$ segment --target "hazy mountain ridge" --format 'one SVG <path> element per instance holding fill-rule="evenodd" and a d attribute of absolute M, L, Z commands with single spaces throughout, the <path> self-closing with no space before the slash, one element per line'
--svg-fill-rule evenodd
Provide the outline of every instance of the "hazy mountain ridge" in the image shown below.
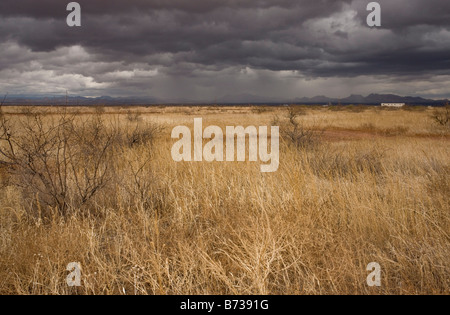
<path fill-rule="evenodd" d="M 322 103 L 326 104 L 330 103 L 337 104 L 360 104 L 375 105 L 383 103 L 404 103 L 414 105 L 441 105 L 445 104 L 449 100 L 438 100 L 426 99 L 421 97 L 403 96 L 396 95 L 392 94 L 371 94 L 365 97 L 361 95 L 352 95 L 348 97 L 344 98 L 331 98 L 324 96 L 318 96 L 310 98 L 298 98 L 294 100 L 295 103 L 299 102 L 307 104 Z"/>
<path fill-rule="evenodd" d="M 105 96 L 90 98 L 92 97 L 72 96 L 67 97 L 65 96 L 34 96 L 15 95 L 11 96 L 8 96 L 4 104 L 5 105 L 66 105 L 70 106 L 87 105 L 135 105 L 156 104 L 161 102 L 158 99 L 150 97 L 115 97 Z"/>
<path fill-rule="evenodd" d="M 197 102 L 190 100 L 165 100 L 152 97 L 113 97 L 109 96 L 93 97 L 71 96 L 67 97 L 63 95 L 54 96 L 44 95 L 40 96 L 22 95 L 9 95 L 3 105 L 67 105 L 71 106 L 92 105 L 141 105 L 164 104 L 262 104 L 318 104 L 323 105 L 330 104 L 344 104 L 342 105 L 355 104 L 378 105 L 382 103 L 404 103 L 414 105 L 433 105 L 438 106 L 443 105 L 449 100 L 433 100 L 420 97 L 402 96 L 391 94 L 371 94 L 367 96 L 359 95 L 351 95 L 345 98 L 331 98 L 326 96 L 304 97 L 287 100 L 282 100 L 272 97 L 266 97 L 246 93 L 235 95 L 226 95 L 213 101 L 207 102 Z"/>

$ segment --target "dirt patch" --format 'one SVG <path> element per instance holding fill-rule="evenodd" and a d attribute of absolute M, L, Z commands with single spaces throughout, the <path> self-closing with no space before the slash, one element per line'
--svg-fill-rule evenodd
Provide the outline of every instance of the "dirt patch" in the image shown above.
<path fill-rule="evenodd" d="M 327 130 L 323 132 L 323 139 L 326 141 L 334 142 L 343 141 L 355 141 L 362 140 L 379 138 L 380 136 L 375 133 L 364 132 L 355 130 Z"/>

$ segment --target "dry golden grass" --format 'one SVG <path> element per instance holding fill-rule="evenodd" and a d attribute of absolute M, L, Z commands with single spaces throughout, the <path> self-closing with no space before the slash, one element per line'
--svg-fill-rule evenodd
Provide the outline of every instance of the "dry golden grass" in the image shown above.
<path fill-rule="evenodd" d="M 151 107 L 132 109 L 141 113 L 140 120 L 127 121 L 128 108 L 104 108 L 101 113 L 104 119 L 128 126 L 155 122 L 165 127 L 154 142 L 144 142 L 117 152 L 114 179 L 87 205 L 63 214 L 41 204 L 7 181 L 7 170 L 1 169 L 2 185 L 0 192 L 0 294 L 449 294 L 450 260 L 450 161 L 449 130 L 434 124 L 428 108 L 421 111 L 367 109 L 335 111 L 320 107 L 306 109 L 298 119 L 307 127 L 322 131 L 315 146 L 301 149 L 282 141 L 278 173 L 261 174 L 257 163 L 176 163 L 172 161 L 170 131 L 176 125 L 192 125 L 194 117 L 203 117 L 203 125 L 268 125 L 277 115 L 285 125 L 287 108 L 256 109 L 233 107 Z M 82 287 L 72 289 L 66 285 L 66 265 L 78 261 L 82 267 Z M 368 287 L 366 265 L 376 261 L 382 266 L 382 287 Z M 26 114 L 21 108 L 5 108 L 4 112 L 14 120 Z M 95 110 L 73 108 L 80 115 L 93 115 Z M 58 116 L 59 108 L 39 109 L 53 115 Z"/>

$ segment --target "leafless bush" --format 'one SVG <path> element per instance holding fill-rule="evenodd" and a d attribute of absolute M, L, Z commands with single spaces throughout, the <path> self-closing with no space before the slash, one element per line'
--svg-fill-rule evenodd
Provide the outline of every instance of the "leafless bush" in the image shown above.
<path fill-rule="evenodd" d="M 143 159 L 139 154 L 131 154 L 127 159 L 127 165 L 123 168 L 123 172 L 121 174 L 123 181 L 123 187 L 126 192 L 124 195 L 127 199 L 129 205 L 141 204 L 147 208 L 151 207 L 152 200 L 155 196 L 152 193 L 152 188 L 154 187 L 156 179 L 152 170 L 150 163 L 152 158 L 151 156 L 147 156 Z"/>
<path fill-rule="evenodd" d="M 288 122 L 281 126 L 281 132 L 282 136 L 289 144 L 293 145 L 298 148 L 302 148 L 302 149 L 314 147 L 319 141 L 319 134 L 315 131 L 311 129 L 305 128 L 297 119 L 299 115 L 302 115 L 302 112 L 297 111 L 290 107 L 288 114 Z M 274 118 L 279 121 L 278 117 Z"/>
<path fill-rule="evenodd" d="M 144 125 L 139 124 L 133 128 L 127 128 L 127 130 L 122 133 L 124 135 L 122 141 L 121 140 L 122 145 L 129 147 L 152 143 L 154 140 L 164 129 L 162 126 L 154 123 L 148 123 Z"/>
<path fill-rule="evenodd" d="M 258 114 L 262 114 L 266 113 L 270 111 L 272 111 L 272 109 L 268 106 L 254 106 L 256 107 L 252 108 L 252 112 Z"/>
<path fill-rule="evenodd" d="M 307 115 L 306 106 L 293 105 L 289 107 L 289 110 L 288 115 L 290 116 L 294 115 L 293 116 L 297 117 L 301 116 L 305 116 Z"/>
<path fill-rule="evenodd" d="M 28 196 L 42 204 L 57 208 L 61 213 L 65 213 L 72 207 L 78 207 L 84 205 L 106 185 L 112 176 L 113 156 L 113 147 L 118 133 L 113 129 L 108 130 L 99 116 L 95 116 L 85 120 L 77 120 L 74 116 L 62 115 L 56 119 L 52 116 L 46 117 L 41 114 L 34 114 L 23 118 L 13 124 L 3 116 L 0 123 L 0 158 L 10 166 L 9 170 L 14 185 L 22 188 Z"/>
<path fill-rule="evenodd" d="M 106 109 L 104 105 L 96 105 L 98 106 L 94 106 L 94 108 L 95 114 L 100 115 L 104 114 L 105 112 L 106 114 Z"/>
<path fill-rule="evenodd" d="M 140 112 L 136 111 L 128 110 L 126 118 L 127 117 L 128 122 L 140 122 L 142 119 L 142 114 Z"/>
<path fill-rule="evenodd" d="M 30 116 L 34 115 L 34 108 L 31 106 L 24 106 L 20 108 L 20 114 L 26 116 Z"/>
<path fill-rule="evenodd" d="M 436 123 L 444 127 L 449 125 L 450 119 L 450 105 L 447 101 L 447 103 L 444 109 L 445 110 L 437 110 L 433 113 L 432 117 Z"/>

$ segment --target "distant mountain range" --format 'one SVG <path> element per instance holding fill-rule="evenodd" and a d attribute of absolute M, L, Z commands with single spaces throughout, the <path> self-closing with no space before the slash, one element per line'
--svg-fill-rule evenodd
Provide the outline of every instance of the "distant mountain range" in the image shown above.
<path fill-rule="evenodd" d="M 266 103 L 271 104 L 292 104 L 290 103 L 299 104 L 319 104 L 323 105 L 330 104 L 340 104 L 347 105 L 351 104 L 378 105 L 382 103 L 404 103 L 412 105 L 432 105 L 436 106 L 443 105 L 449 100 L 437 100 L 427 99 L 420 97 L 416 97 L 406 96 L 406 97 L 390 94 L 371 94 L 367 96 L 359 95 L 354 95 L 344 98 L 330 98 L 325 96 L 321 96 L 297 98 L 290 100 L 278 100 L 274 98 L 265 98 L 260 96 L 249 94 L 243 94 L 239 95 L 228 95 L 217 100 L 218 104 L 244 104 L 248 103 L 253 104 L 262 104 Z"/>
<path fill-rule="evenodd" d="M 4 104 L 7 105 L 67 105 L 71 106 L 86 105 L 133 105 L 156 104 L 161 102 L 155 98 L 149 97 L 115 97 L 105 96 L 90 98 L 92 97 L 72 96 L 67 97 L 63 95 L 53 96 L 44 95 L 40 96 L 14 95 L 9 95 Z"/>
<path fill-rule="evenodd" d="M 318 96 L 311 98 L 296 98 L 293 103 L 306 103 L 304 104 L 321 103 L 326 104 L 331 103 L 338 104 L 336 103 L 347 104 L 362 104 L 375 105 L 383 103 L 404 103 L 414 105 L 441 105 L 445 104 L 449 100 L 438 100 L 426 99 L 421 97 L 417 97 L 405 96 L 405 97 L 392 94 L 371 94 L 366 97 L 359 95 L 352 95 L 348 97 L 339 99 L 340 98 L 329 98 L 325 96 Z"/>
<path fill-rule="evenodd" d="M 46 95 L 35 96 L 25 95 L 9 95 L 3 105 L 67 105 L 71 106 L 98 105 L 141 105 L 164 104 L 205 104 L 209 103 L 222 104 L 317 104 L 321 105 L 332 104 L 341 104 L 345 105 L 352 104 L 378 105 L 382 103 L 404 103 L 412 105 L 427 105 L 440 106 L 445 104 L 449 100 L 436 100 L 421 98 L 423 97 L 400 96 L 392 94 L 371 94 L 367 96 L 358 95 L 354 95 L 344 98 L 330 98 L 325 96 L 305 97 L 286 100 L 282 100 L 275 98 L 269 98 L 251 94 L 241 94 L 237 95 L 226 95 L 212 102 L 197 102 L 186 100 L 167 101 L 151 97 L 115 97 L 105 96 L 92 98 L 92 97 L 71 96 L 67 97 L 63 95 L 54 96 Z"/>

